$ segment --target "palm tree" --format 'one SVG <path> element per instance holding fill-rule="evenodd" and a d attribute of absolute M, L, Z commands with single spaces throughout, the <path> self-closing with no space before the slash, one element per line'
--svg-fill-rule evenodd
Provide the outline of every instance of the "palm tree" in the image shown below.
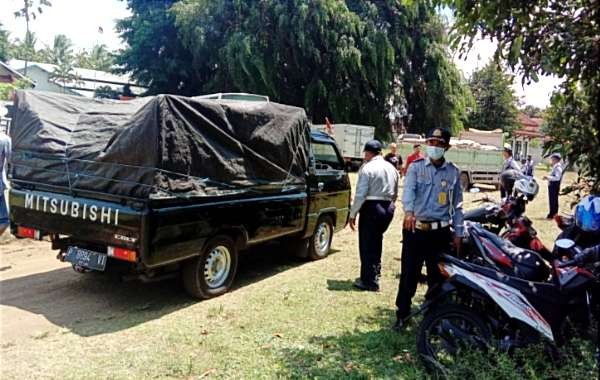
<path fill-rule="evenodd" d="M 33 35 L 30 31 L 30 23 L 31 19 L 36 20 L 37 16 L 43 13 L 43 7 L 52 5 L 50 1 L 46 0 L 23 0 L 23 7 L 14 13 L 15 17 L 24 17 L 26 22 L 26 29 L 25 42 Z M 26 50 L 24 73 L 25 77 L 27 74 L 28 60 L 31 60 L 30 51 Z"/>

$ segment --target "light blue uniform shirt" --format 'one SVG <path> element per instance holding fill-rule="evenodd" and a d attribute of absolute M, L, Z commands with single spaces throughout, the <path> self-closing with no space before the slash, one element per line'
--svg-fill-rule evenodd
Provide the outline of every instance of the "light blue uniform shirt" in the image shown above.
<path fill-rule="evenodd" d="M 562 180 L 563 170 L 562 166 L 560 162 L 559 162 L 554 165 L 550 174 L 547 178 L 549 182 L 559 182 Z"/>
<path fill-rule="evenodd" d="M 11 152 L 11 141 L 9 137 L 4 133 L 0 132 L 0 196 L 3 196 L 2 191 L 6 189 L 4 181 L 5 175 L 5 168 L 7 165 Z"/>
<path fill-rule="evenodd" d="M 356 191 L 350 213 L 350 217 L 354 218 L 359 213 L 360 209 L 366 200 L 372 200 L 395 201 L 397 197 L 398 191 L 399 175 L 397 169 L 380 155 L 377 155 L 363 165 L 359 171 L 357 180 Z"/>
<path fill-rule="evenodd" d="M 440 221 L 451 222 L 457 236 L 463 236 L 463 212 L 462 208 L 463 196 L 460 184 L 460 169 L 450 162 L 446 161 L 437 169 L 428 158 L 415 161 L 410 165 L 404 181 L 404 189 L 402 201 L 405 213 L 412 212 L 419 221 Z"/>

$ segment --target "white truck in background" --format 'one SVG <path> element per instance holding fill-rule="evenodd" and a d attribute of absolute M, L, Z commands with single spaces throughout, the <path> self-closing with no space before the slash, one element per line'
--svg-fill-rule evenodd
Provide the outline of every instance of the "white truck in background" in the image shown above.
<path fill-rule="evenodd" d="M 350 124 L 332 124 L 331 129 L 327 128 L 325 124 L 313 125 L 311 129 L 329 134 L 334 138 L 338 147 L 341 152 L 347 167 L 348 171 L 354 171 L 358 170 L 363 161 L 363 149 L 365 144 L 370 140 L 374 139 L 375 127 L 369 126 Z"/>
<path fill-rule="evenodd" d="M 474 183 L 489 185 L 499 188 L 499 177 L 503 162 L 502 149 L 494 145 L 481 144 L 475 141 L 451 138 L 451 149 L 446 152 L 445 157 L 450 161 L 457 165 L 461 170 L 460 182 L 463 190 L 468 190 Z M 413 146 L 417 144 L 423 145 L 421 150 L 425 155 L 425 138 L 420 136 L 406 135 L 401 135 L 398 140 L 398 152 L 404 161 L 413 150 Z"/>

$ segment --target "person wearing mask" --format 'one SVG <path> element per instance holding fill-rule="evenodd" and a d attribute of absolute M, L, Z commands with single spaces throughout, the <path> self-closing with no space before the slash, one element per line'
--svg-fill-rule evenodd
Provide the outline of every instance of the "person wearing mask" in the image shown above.
<path fill-rule="evenodd" d="M 385 155 L 384 158 L 385 160 L 394 166 L 397 170 L 401 170 L 402 164 L 402 160 L 401 156 L 397 154 L 397 144 L 392 142 L 389 146 L 390 152 Z"/>
<path fill-rule="evenodd" d="M 549 212 L 546 219 L 551 219 L 558 213 L 559 205 L 558 201 L 559 197 L 560 187 L 561 182 L 563 173 L 563 168 L 561 164 L 561 155 L 558 153 L 551 153 L 550 158 L 552 165 L 552 169 L 551 174 L 542 178 L 548 181 Z"/>
<path fill-rule="evenodd" d="M 351 230 L 356 231 L 356 220 L 358 215 L 359 251 L 361 264 L 360 277 L 355 280 L 354 285 L 358 289 L 370 291 L 379 291 L 379 280 L 381 269 L 381 262 L 383 235 L 393 218 L 398 191 L 399 175 L 397 169 L 384 159 L 381 154 L 382 144 L 377 140 L 371 140 L 365 144 L 364 151 L 365 164 L 359 170 L 355 196 L 351 207 L 349 223 Z"/>
<path fill-rule="evenodd" d="M 504 163 L 503 163 L 500 175 L 500 183 L 501 199 L 511 195 L 513 190 L 514 181 L 518 178 L 521 173 L 521 169 L 518 163 L 513 157 L 513 153 L 510 147 L 506 146 L 503 151 Z"/>
<path fill-rule="evenodd" d="M 448 252 L 453 244 L 456 251 L 460 249 L 463 233 L 463 215 L 462 206 L 463 196 L 460 184 L 460 169 L 443 157 L 449 146 L 451 134 L 447 129 L 435 128 L 428 132 L 426 142 L 427 157 L 414 161 L 406 173 L 402 201 L 404 208 L 403 239 L 400 282 L 396 300 L 397 312 L 397 320 L 393 328 L 397 330 L 401 329 L 410 313 L 412 299 L 416 291 L 418 279 L 424 261 L 427 268 L 427 286 L 431 287 L 442 281 L 442 277 L 437 266 L 442 253 Z"/>
<path fill-rule="evenodd" d="M 403 170 L 403 173 L 405 176 L 411 163 L 421 158 L 423 158 L 423 156 L 420 149 L 420 144 L 414 144 L 413 147 L 413 152 L 407 156 L 405 166 Z"/>
<path fill-rule="evenodd" d="M 6 185 L 4 179 L 6 176 L 6 169 L 11 152 L 11 141 L 9 137 L 2 131 L 0 131 L 0 235 L 6 230 L 9 225 L 9 219 L 8 210 L 4 194 L 6 189 Z"/>

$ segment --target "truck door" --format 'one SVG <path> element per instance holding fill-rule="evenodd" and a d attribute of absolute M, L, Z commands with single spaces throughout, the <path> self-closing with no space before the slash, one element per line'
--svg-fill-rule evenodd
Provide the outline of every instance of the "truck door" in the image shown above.
<path fill-rule="evenodd" d="M 343 228 L 347 222 L 349 210 L 350 186 L 348 176 L 344 169 L 344 162 L 338 150 L 333 141 L 328 143 L 313 140 L 311 148 L 311 157 L 313 169 L 308 179 L 310 199 L 307 232 L 312 232 L 313 227 L 316 223 L 319 216 L 326 213 L 331 215 L 334 218 L 336 231 Z"/>

